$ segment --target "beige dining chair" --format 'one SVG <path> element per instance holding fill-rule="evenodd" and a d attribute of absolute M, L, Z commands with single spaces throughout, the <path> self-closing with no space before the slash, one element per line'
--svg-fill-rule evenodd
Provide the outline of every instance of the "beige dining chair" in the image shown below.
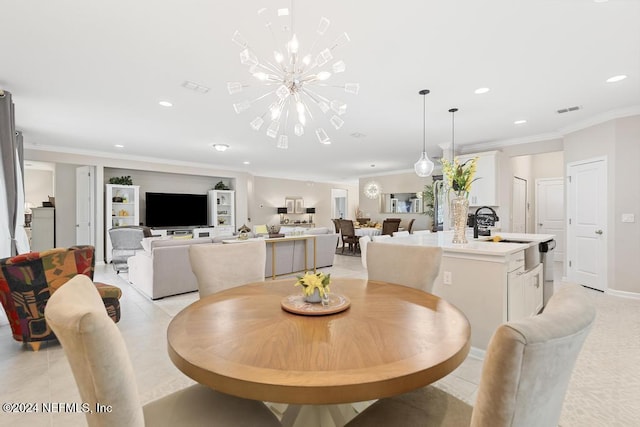
<path fill-rule="evenodd" d="M 510 322 L 499 326 L 491 339 L 485 358 L 475 406 L 471 406 L 433 386 L 423 388 L 398 396 L 378 401 L 355 418 L 347 427 L 368 427 L 393 425 L 414 426 L 530 427 L 546 427 L 558 425 L 564 398 L 576 359 L 595 318 L 595 308 L 586 290 L 578 285 L 568 285 L 554 294 L 542 314 L 522 320 Z"/>
<path fill-rule="evenodd" d="M 362 264 L 365 269 L 367 268 L 366 260 L 367 246 L 371 239 L 368 235 L 359 238 L 359 244 Z"/>
<path fill-rule="evenodd" d="M 435 280 L 439 272 L 442 255 L 442 248 L 438 247 L 410 245 L 391 244 L 383 242 L 371 242 L 367 248 L 367 271 L 369 280 L 382 281 L 390 283 L 408 286 L 428 292 L 432 291 Z"/>
<path fill-rule="evenodd" d="M 88 403 L 92 412 L 84 413 L 89 427 L 122 426 L 135 427 L 156 426 L 280 426 L 279 421 L 262 402 L 244 399 L 224 394 L 201 385 L 194 385 L 178 391 L 142 406 L 135 381 L 135 373 L 123 338 L 117 326 L 108 316 L 98 292 L 89 278 L 78 274 L 52 295 L 45 308 L 46 321 L 56 335 L 64 350 L 76 381 L 82 402 Z M 98 404 L 111 406 L 111 411 L 96 411 Z"/>
<path fill-rule="evenodd" d="M 377 242 L 384 241 L 384 240 L 392 238 L 392 236 L 390 235 L 377 235 L 371 237 L 372 241 Z"/>
<path fill-rule="evenodd" d="M 410 233 L 408 231 L 404 230 L 405 231 L 401 231 L 393 232 L 393 237 L 405 237 L 410 235 Z"/>
<path fill-rule="evenodd" d="M 264 240 L 259 239 L 249 241 L 226 244 L 213 244 L 191 245 L 189 249 L 189 257 L 192 270 L 197 280 L 199 292 L 201 298 L 220 291 L 249 283 L 265 281 L 266 253 L 266 244 Z"/>

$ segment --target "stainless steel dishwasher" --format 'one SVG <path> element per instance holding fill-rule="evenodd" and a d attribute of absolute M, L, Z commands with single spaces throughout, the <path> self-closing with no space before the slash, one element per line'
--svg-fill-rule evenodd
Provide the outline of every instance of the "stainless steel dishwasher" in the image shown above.
<path fill-rule="evenodd" d="M 552 239 L 547 241 L 539 243 L 540 260 L 543 264 L 543 305 L 546 307 L 548 301 L 553 294 L 554 286 L 554 252 L 556 245 L 556 241 Z"/>

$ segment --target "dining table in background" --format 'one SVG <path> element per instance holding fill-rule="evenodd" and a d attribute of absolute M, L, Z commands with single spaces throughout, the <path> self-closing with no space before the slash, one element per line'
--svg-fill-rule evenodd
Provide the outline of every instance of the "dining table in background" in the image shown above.
<path fill-rule="evenodd" d="M 374 236 L 381 235 L 382 230 L 380 228 L 370 227 L 357 227 L 359 228 L 355 228 L 355 235 L 359 237 L 368 236 Z"/>
<path fill-rule="evenodd" d="M 348 299 L 350 306 L 344 311 L 327 315 L 303 315 L 285 311 L 280 305 L 293 294 L 301 294 L 300 287 L 294 287 L 295 278 L 250 284 L 215 293 L 191 304 L 173 318 L 167 331 L 169 356 L 176 367 L 193 380 L 222 392 L 250 399 L 290 404 L 283 416 L 283 425 L 293 425 L 300 409 L 310 404 L 314 410 L 324 404 L 335 425 L 344 425 L 345 419 L 335 405 L 358 402 L 393 396 L 430 384 L 450 373 L 464 361 L 470 349 L 470 325 L 464 314 L 440 297 L 413 288 L 363 279 L 332 278 L 331 293 Z"/>

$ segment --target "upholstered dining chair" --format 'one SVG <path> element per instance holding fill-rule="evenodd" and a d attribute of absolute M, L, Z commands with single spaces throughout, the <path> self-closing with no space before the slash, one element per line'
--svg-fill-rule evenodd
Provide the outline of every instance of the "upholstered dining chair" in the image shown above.
<path fill-rule="evenodd" d="M 359 245 L 360 249 L 362 266 L 366 269 L 367 267 L 366 259 L 367 247 L 368 244 L 371 240 L 370 236 L 366 235 L 359 238 Z"/>
<path fill-rule="evenodd" d="M 355 235 L 355 230 L 353 221 L 351 220 L 340 219 L 340 227 L 342 239 L 342 253 L 344 253 L 345 244 L 348 245 L 350 250 L 354 253 L 358 250 L 359 237 Z"/>
<path fill-rule="evenodd" d="M 384 221 L 383 219 L 382 230 L 382 235 L 391 235 L 399 230 L 400 220 L 401 219 L 385 219 Z"/>
<path fill-rule="evenodd" d="M 405 237 L 410 235 L 410 233 L 408 231 L 404 230 L 402 231 L 397 231 L 393 233 L 393 237 Z"/>
<path fill-rule="evenodd" d="M 431 230 L 417 230 L 412 233 L 416 235 L 425 234 L 430 234 L 432 233 Z"/>
<path fill-rule="evenodd" d="M 492 337 L 486 353 L 475 406 L 471 406 L 435 387 L 429 386 L 399 396 L 380 400 L 357 416 L 347 427 L 352 427 L 400 425 L 407 426 L 418 426 L 527 427 L 541 427 L 558 426 L 564 398 L 576 359 L 595 319 L 595 308 L 586 290 L 578 285 L 568 285 L 554 294 L 542 314 L 522 320 L 510 322 L 499 326 Z"/>
<path fill-rule="evenodd" d="M 15 340 L 29 345 L 33 351 L 38 351 L 42 342 L 55 340 L 56 336 L 51 330 L 44 317 L 44 308 L 51 295 L 55 293 L 72 278 L 77 275 L 84 275 L 90 279 L 93 278 L 95 261 L 93 245 L 67 247 L 38 252 L 31 252 L 0 260 L 0 299 L 7 315 Z M 120 306 L 119 299 L 122 293 L 119 287 L 102 283 L 93 283 L 103 301 L 103 310 L 117 323 L 120 319 Z"/>
<path fill-rule="evenodd" d="M 138 427 L 147 426 L 280 426 L 279 421 L 262 402 L 243 399 L 221 393 L 201 385 L 191 386 L 142 406 L 135 381 L 135 373 L 124 340 L 118 328 L 105 313 L 99 294 L 86 276 L 76 276 L 50 298 L 45 309 L 45 317 L 58 338 L 65 352 L 77 384 L 82 401 L 94 409 L 99 404 L 108 404 L 113 407 L 113 411 L 92 411 L 84 413 L 89 427 L 119 426 Z"/>
<path fill-rule="evenodd" d="M 389 239 L 393 237 L 390 235 L 376 235 L 371 237 L 372 241 L 377 242 L 383 241 Z"/>
<path fill-rule="evenodd" d="M 367 271 L 369 280 L 379 281 L 408 286 L 427 292 L 431 292 L 436 278 L 439 272 L 442 254 L 442 248 L 425 246 L 389 244 L 384 242 L 371 242 L 367 248 Z"/>
<path fill-rule="evenodd" d="M 266 251 L 266 245 L 264 240 L 255 240 L 228 244 L 213 244 L 191 245 L 189 249 L 189 257 L 192 270 L 198 283 L 199 293 L 201 298 L 220 291 L 249 283 L 264 281 L 265 277 Z"/>

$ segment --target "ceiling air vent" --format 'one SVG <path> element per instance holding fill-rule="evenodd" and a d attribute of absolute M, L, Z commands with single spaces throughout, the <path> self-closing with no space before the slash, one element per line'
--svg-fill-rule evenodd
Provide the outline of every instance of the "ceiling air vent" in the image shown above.
<path fill-rule="evenodd" d="M 572 107 L 564 108 L 557 110 L 557 113 L 560 114 L 576 111 L 581 109 L 583 107 L 579 106 L 574 106 Z"/>

